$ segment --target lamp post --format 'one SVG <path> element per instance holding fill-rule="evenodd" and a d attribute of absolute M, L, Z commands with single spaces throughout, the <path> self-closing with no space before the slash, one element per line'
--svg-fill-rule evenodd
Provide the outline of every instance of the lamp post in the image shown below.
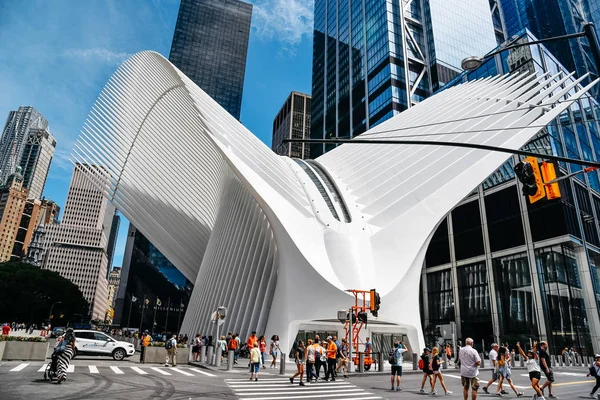
<path fill-rule="evenodd" d="M 461 66 L 464 70 L 471 71 L 475 70 L 481 66 L 486 61 L 495 55 L 507 50 L 537 44 L 563 40 L 568 40 L 573 38 L 586 37 L 588 40 L 594 61 L 597 69 L 600 69 L 600 50 L 597 38 L 595 34 L 593 23 L 586 23 L 583 28 L 583 31 L 578 33 L 558 36 L 534 41 L 530 41 L 525 43 L 511 44 L 488 54 L 482 57 L 474 56 L 470 56 L 462 60 Z"/>
<path fill-rule="evenodd" d="M 62 304 L 61 301 L 57 301 L 52 304 L 50 309 L 48 321 L 48 325 L 52 324 L 51 323 L 51 319 L 53 308 L 56 304 Z"/>

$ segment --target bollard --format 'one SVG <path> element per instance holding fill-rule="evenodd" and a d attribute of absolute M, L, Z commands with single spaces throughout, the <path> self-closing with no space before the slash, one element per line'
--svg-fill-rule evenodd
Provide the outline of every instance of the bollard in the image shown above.
<path fill-rule="evenodd" d="M 200 346 L 200 353 L 199 362 L 201 363 L 205 363 L 206 361 L 206 346 Z"/>
<path fill-rule="evenodd" d="M 215 361 L 214 362 L 215 367 L 220 367 L 221 363 L 222 351 L 222 349 L 220 345 L 218 345 L 216 349 Z"/>
<path fill-rule="evenodd" d="M 213 359 L 214 347 L 212 346 L 207 346 L 207 356 L 206 363 L 210 365 L 213 363 Z"/>
<path fill-rule="evenodd" d="M 364 373 L 364 352 L 360 352 L 358 353 L 359 359 L 358 372 L 360 373 Z"/>
<path fill-rule="evenodd" d="M 415 353 L 412 354 L 413 362 L 413 370 L 418 370 L 418 355 Z"/>
<path fill-rule="evenodd" d="M 280 358 L 280 370 L 279 375 L 285 375 L 285 374 L 286 354 L 282 352 Z"/>
<path fill-rule="evenodd" d="M 515 358 L 513 357 L 511 357 L 510 360 L 511 367 L 514 368 L 515 366 Z"/>
<path fill-rule="evenodd" d="M 551 361 L 552 367 L 557 367 L 558 365 L 557 357 L 554 355 L 551 356 Z"/>
<path fill-rule="evenodd" d="M 231 371 L 233 370 L 234 360 L 235 351 L 234 350 L 230 350 L 228 351 L 227 364 L 227 371 Z"/>
<path fill-rule="evenodd" d="M 480 356 L 481 361 L 480 366 L 481 368 L 485 368 L 485 363 L 484 354 L 482 353 L 479 354 Z"/>
<path fill-rule="evenodd" d="M 559 361 L 559 366 L 562 367 L 563 365 L 563 357 L 561 356 L 557 356 Z"/>
<path fill-rule="evenodd" d="M 592 357 L 587 357 L 587 367 L 592 367 L 594 362 L 594 358 Z"/>
<path fill-rule="evenodd" d="M 520 367 L 524 367 L 524 357 L 520 354 L 519 353 Z"/>
<path fill-rule="evenodd" d="M 378 372 L 382 372 L 384 371 L 383 362 L 384 364 L 383 352 L 379 352 L 378 355 Z"/>
<path fill-rule="evenodd" d="M 444 370 L 448 368 L 448 360 L 447 356 L 445 352 L 443 352 L 442 357 L 443 362 L 442 367 Z"/>

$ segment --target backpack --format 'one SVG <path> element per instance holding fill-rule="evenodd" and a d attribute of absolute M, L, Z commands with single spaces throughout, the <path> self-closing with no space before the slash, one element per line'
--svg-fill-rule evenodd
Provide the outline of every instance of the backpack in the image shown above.
<path fill-rule="evenodd" d="M 419 371 L 420 370 L 424 370 L 425 366 L 424 360 L 423 359 L 419 359 L 418 364 Z"/>
<path fill-rule="evenodd" d="M 388 354 L 388 362 L 393 365 L 397 365 L 398 362 L 396 349 L 394 348 L 392 348 Z"/>
<path fill-rule="evenodd" d="M 168 350 L 172 349 L 173 347 L 173 339 L 171 339 L 167 341 L 165 345 L 165 349 Z"/>
<path fill-rule="evenodd" d="M 67 341 L 63 336 L 63 339 L 58 345 L 55 350 L 56 352 L 57 353 L 61 353 L 65 351 L 66 349 Z"/>

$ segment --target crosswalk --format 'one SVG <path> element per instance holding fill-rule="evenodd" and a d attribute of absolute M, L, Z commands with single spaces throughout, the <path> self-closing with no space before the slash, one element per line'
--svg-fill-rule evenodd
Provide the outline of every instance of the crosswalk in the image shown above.
<path fill-rule="evenodd" d="M 383 399 L 352 384 L 348 381 L 340 380 L 333 382 L 308 383 L 304 386 L 299 386 L 297 379 L 295 384 L 291 384 L 288 378 L 268 378 L 255 381 L 251 381 L 247 379 L 225 379 L 227 384 L 241 400 L 276 400 L 299 399 L 318 399 L 316 398 L 331 400 L 337 399 L 342 400 L 360 400 Z"/>
<path fill-rule="evenodd" d="M 173 376 L 186 376 L 190 377 L 196 374 L 211 377 L 217 377 L 217 375 L 202 370 L 198 368 L 182 367 L 151 367 L 129 366 L 107 366 L 85 365 L 78 365 L 70 364 L 66 373 L 112 374 L 117 375 L 137 374 L 136 375 L 153 375 Z M 42 373 L 46 370 L 47 362 L 41 365 L 29 363 L 22 363 L 15 366 L 11 366 L 6 369 L 0 370 L 0 373 L 5 372 L 10 374 L 15 373 L 25 373 L 33 371 Z"/>

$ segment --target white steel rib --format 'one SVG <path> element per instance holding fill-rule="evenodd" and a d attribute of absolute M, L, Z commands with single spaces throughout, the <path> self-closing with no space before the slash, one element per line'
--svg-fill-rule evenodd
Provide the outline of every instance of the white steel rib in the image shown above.
<path fill-rule="evenodd" d="M 342 145 L 313 161 L 299 165 L 294 160 L 276 155 L 174 66 L 156 52 L 140 52 L 124 63 L 112 76 L 91 111 L 71 157 L 77 167 L 93 173 L 92 165 L 100 165 L 109 173 L 109 186 L 101 176 L 94 180 L 118 209 L 195 285 L 181 332 L 208 334 L 213 328 L 208 317 L 219 304 L 227 307 L 229 312 L 223 329 L 247 334 L 251 330 L 279 337 L 288 349 L 300 325 L 308 323 L 333 324 L 338 309 L 347 309 L 351 300 L 345 289 L 376 289 L 382 294 L 382 307 L 378 320 L 406 333 L 414 349 L 424 346 L 419 313 L 419 283 L 426 249 L 434 230 L 447 213 L 508 159 L 508 154 L 468 148 L 415 145 Z M 582 88 L 569 76 L 504 75 L 474 81 L 443 91 L 363 134 L 360 138 L 434 139 L 441 142 L 473 143 L 519 149 L 590 88 Z"/>

